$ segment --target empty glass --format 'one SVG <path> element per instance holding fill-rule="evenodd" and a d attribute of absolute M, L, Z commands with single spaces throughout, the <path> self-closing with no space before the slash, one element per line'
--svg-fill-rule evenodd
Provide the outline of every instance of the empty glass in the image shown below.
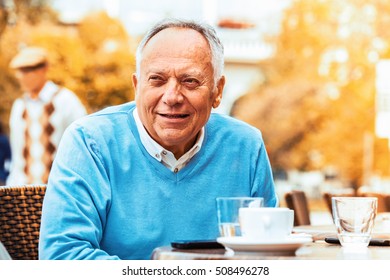
<path fill-rule="evenodd" d="M 352 248 L 361 248 L 367 247 L 370 241 L 377 210 L 377 198 L 373 197 L 332 197 L 332 209 L 333 219 L 337 229 L 337 234 L 342 246 Z"/>
<path fill-rule="evenodd" d="M 241 236 L 241 232 L 239 222 L 239 208 L 248 207 L 261 207 L 263 203 L 263 198 L 259 197 L 220 197 L 216 199 L 217 203 L 218 223 L 219 225 L 220 235 L 224 237 Z"/>

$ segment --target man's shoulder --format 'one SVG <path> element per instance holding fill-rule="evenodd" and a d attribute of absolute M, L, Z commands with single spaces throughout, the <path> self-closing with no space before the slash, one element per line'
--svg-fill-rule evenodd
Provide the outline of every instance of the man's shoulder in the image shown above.
<path fill-rule="evenodd" d="M 248 134 L 258 134 L 262 135 L 259 129 L 243 121 L 230 116 L 218 113 L 212 113 L 210 117 L 209 124 L 212 128 L 216 128 L 220 131 L 234 131 L 235 133 Z"/>
<path fill-rule="evenodd" d="M 82 132 L 90 135 L 94 135 L 94 138 L 99 138 L 100 136 L 104 138 L 109 137 L 115 137 L 115 135 L 123 133 L 129 129 L 129 118 L 133 115 L 131 114 L 133 106 L 132 106 L 131 102 L 120 105 L 115 106 L 111 106 L 101 110 L 78 119 L 70 125 L 69 130 L 84 131 Z"/>
<path fill-rule="evenodd" d="M 96 112 L 90 114 L 76 121 L 76 122 L 80 124 L 84 124 L 88 123 L 89 125 L 92 124 L 96 126 L 107 124 L 107 122 L 115 122 L 114 120 L 118 119 L 119 118 L 127 118 L 132 116 L 133 115 L 129 113 L 133 111 L 133 110 L 135 106 L 134 102 L 130 102 L 119 105 L 111 106 L 110 106 Z"/>
<path fill-rule="evenodd" d="M 206 127 L 206 143 L 212 146 L 214 144 L 217 149 L 225 149 L 235 153 L 257 152 L 263 146 L 263 140 L 261 132 L 259 129 L 243 121 L 230 116 L 216 113 L 218 114 L 212 114 Z M 230 149 L 233 145 L 236 149 Z"/>
<path fill-rule="evenodd" d="M 92 114 L 90 115 L 93 116 L 97 116 L 95 117 L 101 116 L 105 116 L 121 114 L 129 114 L 129 112 L 133 111 L 135 107 L 135 102 L 133 101 L 130 102 L 118 105 L 112 106 L 107 107 L 103 109 Z"/>
<path fill-rule="evenodd" d="M 78 97 L 76 93 L 70 89 L 66 87 L 62 86 L 57 86 L 57 89 L 55 89 L 54 94 L 57 96 L 54 98 L 63 99 L 78 99 Z"/>
<path fill-rule="evenodd" d="M 15 107 L 23 106 L 24 108 L 24 104 L 23 97 L 19 97 L 15 99 L 12 106 Z"/>
<path fill-rule="evenodd" d="M 56 107 L 63 108 L 68 110 L 68 106 L 74 106 L 79 107 L 83 106 L 81 101 L 78 95 L 74 92 L 68 88 L 63 86 L 62 86 L 55 85 L 50 88 L 51 92 L 51 93 L 47 95 L 45 99 L 44 99 L 46 102 L 52 99 Z"/>

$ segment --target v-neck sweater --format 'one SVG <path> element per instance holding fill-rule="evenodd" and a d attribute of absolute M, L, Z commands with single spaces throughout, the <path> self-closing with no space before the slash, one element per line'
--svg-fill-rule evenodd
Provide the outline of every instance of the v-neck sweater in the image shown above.
<path fill-rule="evenodd" d="M 171 241 L 179 239 L 215 239 L 219 234 L 218 230 L 216 202 L 216 197 L 242 196 L 263 197 L 266 207 L 275 207 L 278 202 L 275 192 L 271 168 L 260 131 L 252 126 L 228 116 L 212 113 L 205 127 L 204 141 L 200 151 L 177 173 L 173 172 L 150 155 L 142 145 L 132 113 L 135 107 L 135 102 L 111 107 L 78 120 L 67 129 L 61 141 L 52 169 L 44 201 L 39 247 L 41 259 L 149 259 L 154 248 L 165 245 L 169 245 Z"/>

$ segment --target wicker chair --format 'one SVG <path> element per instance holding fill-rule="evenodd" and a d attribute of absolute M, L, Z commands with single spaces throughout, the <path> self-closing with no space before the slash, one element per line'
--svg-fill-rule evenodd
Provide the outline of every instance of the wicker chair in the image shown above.
<path fill-rule="evenodd" d="M 46 189 L 46 185 L 27 185 L 25 186 L 14 186 L 10 187 L 6 186 L 0 187 L 0 240 L 6 248 L 13 260 L 38 260 L 38 246 L 41 217 L 42 204 Z"/>
<path fill-rule="evenodd" d="M 384 193 L 369 192 L 365 192 L 361 194 L 361 196 L 366 197 L 375 197 L 378 199 L 377 210 L 378 213 L 387 212 L 389 212 L 390 210 L 389 199 L 389 195 Z"/>
<path fill-rule="evenodd" d="M 298 190 L 294 190 L 285 194 L 285 199 L 287 207 L 293 210 L 294 210 L 294 226 L 311 225 L 310 215 L 310 211 L 309 206 L 305 192 Z"/>

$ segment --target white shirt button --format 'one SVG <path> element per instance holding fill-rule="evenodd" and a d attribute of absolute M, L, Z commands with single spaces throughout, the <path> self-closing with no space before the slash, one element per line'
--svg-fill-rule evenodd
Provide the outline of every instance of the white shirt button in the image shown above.
<path fill-rule="evenodd" d="M 174 173 L 177 173 L 179 171 L 178 168 L 175 168 L 174 171 Z"/>

